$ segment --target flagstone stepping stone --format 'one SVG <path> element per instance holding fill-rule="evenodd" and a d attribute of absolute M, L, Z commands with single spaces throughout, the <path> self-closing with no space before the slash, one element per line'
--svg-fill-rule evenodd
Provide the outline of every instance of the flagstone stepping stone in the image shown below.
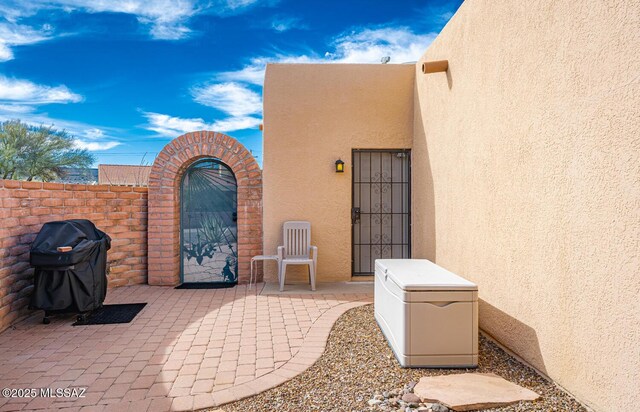
<path fill-rule="evenodd" d="M 510 382 L 492 373 L 464 373 L 439 376 L 422 377 L 414 389 L 414 393 L 425 402 L 438 402 L 456 411 L 466 411 L 503 406 L 523 401 L 532 401 L 540 398 L 537 393 Z"/>

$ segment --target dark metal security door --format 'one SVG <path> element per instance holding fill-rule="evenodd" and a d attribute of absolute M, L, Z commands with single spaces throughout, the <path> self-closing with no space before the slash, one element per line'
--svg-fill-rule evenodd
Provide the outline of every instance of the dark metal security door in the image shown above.
<path fill-rule="evenodd" d="M 352 154 L 353 178 L 352 237 L 352 275 L 372 275 L 375 269 L 375 260 L 383 258 L 410 258 L 410 150 L 354 150 Z"/>
<path fill-rule="evenodd" d="M 205 282 L 233 284 L 237 283 L 237 186 L 235 176 L 229 167 L 217 159 L 205 159 L 196 162 L 188 168 L 183 177 L 181 188 L 181 278 L 182 283 Z"/>

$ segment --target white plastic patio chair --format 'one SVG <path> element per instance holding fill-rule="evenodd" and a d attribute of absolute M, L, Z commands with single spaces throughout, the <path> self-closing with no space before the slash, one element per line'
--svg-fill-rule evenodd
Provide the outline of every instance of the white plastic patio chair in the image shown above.
<path fill-rule="evenodd" d="M 283 224 L 283 240 L 284 246 L 278 246 L 277 251 L 280 263 L 280 271 L 279 275 L 280 291 L 283 291 L 285 281 L 286 269 L 288 265 L 309 265 L 309 271 L 311 290 L 315 292 L 315 278 L 317 266 L 317 257 L 318 251 L 317 246 L 310 246 L 311 236 L 311 223 L 304 221 L 288 221 Z"/>

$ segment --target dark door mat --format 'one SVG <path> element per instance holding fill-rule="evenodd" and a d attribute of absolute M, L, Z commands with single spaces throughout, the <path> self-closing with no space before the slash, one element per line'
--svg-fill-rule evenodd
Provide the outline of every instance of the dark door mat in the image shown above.
<path fill-rule="evenodd" d="M 120 304 L 104 305 L 100 308 L 87 315 L 85 319 L 76 321 L 73 326 L 89 325 L 110 324 L 127 323 L 131 322 L 140 311 L 145 307 L 147 303 L 134 303 L 132 304 Z"/>
<path fill-rule="evenodd" d="M 193 283 L 184 283 L 174 288 L 177 289 L 216 289 L 231 288 L 237 285 L 236 283 L 214 282 L 195 282 Z"/>

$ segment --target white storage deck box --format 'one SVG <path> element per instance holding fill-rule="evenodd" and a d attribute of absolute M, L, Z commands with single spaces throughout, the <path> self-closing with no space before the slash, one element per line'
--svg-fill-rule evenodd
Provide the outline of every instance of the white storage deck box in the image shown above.
<path fill-rule="evenodd" d="M 374 300 L 375 318 L 402 367 L 476 367 L 478 360 L 478 324 L 477 285 L 458 276 L 427 260 L 415 259 L 377 259 L 375 265 L 375 289 Z"/>

